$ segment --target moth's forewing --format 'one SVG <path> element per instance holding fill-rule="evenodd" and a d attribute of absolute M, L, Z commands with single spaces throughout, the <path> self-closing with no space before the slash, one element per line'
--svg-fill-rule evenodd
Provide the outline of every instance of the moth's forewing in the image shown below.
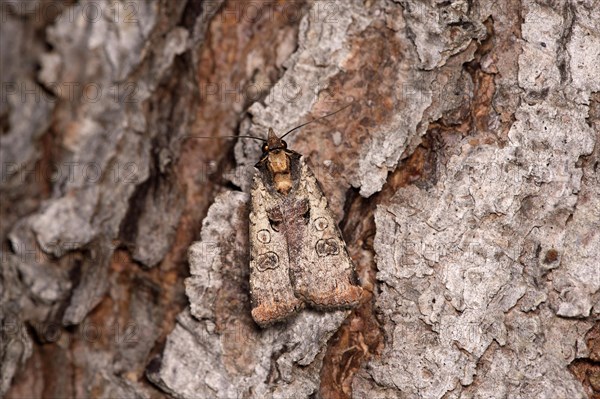
<path fill-rule="evenodd" d="M 328 203 L 315 177 L 303 158 L 298 159 L 300 174 L 298 184 L 293 192 L 295 199 L 295 207 L 291 208 L 285 223 L 290 224 L 287 238 L 290 256 L 290 276 L 295 295 L 313 307 L 328 310 L 353 307 L 359 302 L 363 289 L 357 285 L 355 269 L 334 217 L 328 206 Z"/>
<path fill-rule="evenodd" d="M 289 261 L 287 243 L 284 232 L 279 228 L 280 224 L 281 215 L 275 215 L 273 211 L 268 215 L 268 210 L 278 209 L 280 205 L 280 198 L 266 187 L 268 177 L 260 171 L 255 175 L 251 195 L 251 205 L 249 230 L 250 238 L 250 283 L 252 308 L 252 318 L 262 327 L 286 319 L 303 306 L 302 302 L 295 296 L 291 286 L 289 275 Z"/>

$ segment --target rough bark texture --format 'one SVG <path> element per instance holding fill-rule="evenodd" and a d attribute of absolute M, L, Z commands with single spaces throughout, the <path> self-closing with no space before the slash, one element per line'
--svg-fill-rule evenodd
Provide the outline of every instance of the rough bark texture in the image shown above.
<path fill-rule="evenodd" d="M 318 1 L 58 1 L 1 1 L 1 60 L 0 143 L 1 179 L 0 396 L 11 398 L 37 397 L 322 398 L 578 398 L 600 397 L 600 7 L 597 1 L 414 1 L 410 0 Z M 339 113 L 286 138 L 290 148 L 304 155 L 324 190 L 356 264 L 367 299 L 354 311 L 322 312 L 307 309 L 288 322 L 261 329 L 251 319 L 248 286 L 248 194 L 260 148 L 254 140 L 206 140 L 198 136 L 265 135 L 270 126 L 278 133 L 354 101 L 351 114 Z"/>

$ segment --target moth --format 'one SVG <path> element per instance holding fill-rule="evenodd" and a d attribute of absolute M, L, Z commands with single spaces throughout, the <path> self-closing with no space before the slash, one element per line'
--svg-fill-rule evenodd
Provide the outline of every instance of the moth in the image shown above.
<path fill-rule="evenodd" d="M 279 137 L 269 128 L 267 140 L 257 138 L 263 141 L 262 156 L 255 166 L 257 170 L 253 179 L 249 220 L 250 262 L 250 292 L 252 308 L 251 314 L 256 323 L 262 327 L 285 320 L 306 306 L 326 311 L 351 308 L 357 305 L 362 295 L 362 289 L 358 284 L 354 265 L 348 253 L 345 243 L 320 185 L 302 155 L 289 149 L 283 137 L 302 126 L 340 112 L 344 108 L 296 127 Z"/>

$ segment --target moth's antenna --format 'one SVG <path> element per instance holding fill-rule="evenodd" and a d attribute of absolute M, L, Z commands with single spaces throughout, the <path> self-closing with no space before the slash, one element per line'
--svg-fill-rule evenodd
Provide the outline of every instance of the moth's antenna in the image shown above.
<path fill-rule="evenodd" d="M 265 139 L 253 136 L 227 136 L 225 137 L 232 138 L 240 138 L 253 139 L 258 140 L 263 142 L 267 142 L 267 140 Z"/>
<path fill-rule="evenodd" d="M 320 120 L 331 116 L 335 114 L 340 112 L 353 104 L 353 101 L 345 106 L 333 112 L 317 118 L 309 121 L 293 128 L 281 136 L 280 139 L 282 139 L 289 134 L 294 131 L 309 124 Z"/>
<path fill-rule="evenodd" d="M 253 136 L 249 136 L 243 135 L 245 136 L 221 136 L 217 137 L 211 136 L 188 136 L 185 138 L 196 138 L 217 139 L 236 139 L 240 138 L 249 139 L 260 140 L 258 141 L 266 142 L 267 140 L 265 139 Z"/>

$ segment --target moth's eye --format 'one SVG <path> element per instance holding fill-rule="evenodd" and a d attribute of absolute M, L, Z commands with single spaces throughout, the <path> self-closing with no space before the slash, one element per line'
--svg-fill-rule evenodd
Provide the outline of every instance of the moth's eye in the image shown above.
<path fill-rule="evenodd" d="M 263 152 L 267 152 L 269 148 L 267 144 L 263 144 L 262 149 Z"/>
<path fill-rule="evenodd" d="M 281 141 L 283 148 L 284 149 L 288 148 L 287 147 L 287 145 L 286 141 L 282 140 Z"/>

